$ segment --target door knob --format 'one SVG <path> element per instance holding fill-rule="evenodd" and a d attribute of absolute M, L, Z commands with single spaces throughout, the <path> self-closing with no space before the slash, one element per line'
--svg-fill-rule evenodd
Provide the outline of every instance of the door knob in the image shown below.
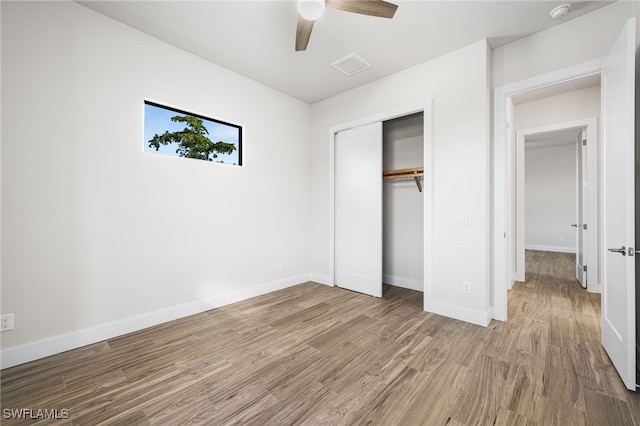
<path fill-rule="evenodd" d="M 608 251 L 616 253 L 619 253 L 623 255 L 624 256 L 626 256 L 627 250 L 625 246 L 621 246 L 623 247 L 617 249 L 615 248 L 609 248 Z"/>
<path fill-rule="evenodd" d="M 570 226 L 577 228 L 578 226 L 578 224 L 573 224 Z"/>

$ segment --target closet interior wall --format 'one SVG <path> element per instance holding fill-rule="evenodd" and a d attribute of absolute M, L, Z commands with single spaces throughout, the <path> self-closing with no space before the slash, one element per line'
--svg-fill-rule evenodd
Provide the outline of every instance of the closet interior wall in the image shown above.
<path fill-rule="evenodd" d="M 424 240 L 423 205 L 423 196 L 413 178 L 397 180 L 384 180 L 383 195 L 383 279 L 386 284 L 423 291 Z M 383 171 L 423 167 L 423 139 L 424 129 L 423 112 L 383 122 Z"/>

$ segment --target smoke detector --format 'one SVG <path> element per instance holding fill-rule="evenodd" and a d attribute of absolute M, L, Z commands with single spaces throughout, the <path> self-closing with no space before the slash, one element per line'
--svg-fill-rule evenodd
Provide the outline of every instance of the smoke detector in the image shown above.
<path fill-rule="evenodd" d="M 549 14 L 553 20 L 558 19 L 567 14 L 571 6 L 568 2 L 564 4 L 560 5 L 551 10 Z"/>

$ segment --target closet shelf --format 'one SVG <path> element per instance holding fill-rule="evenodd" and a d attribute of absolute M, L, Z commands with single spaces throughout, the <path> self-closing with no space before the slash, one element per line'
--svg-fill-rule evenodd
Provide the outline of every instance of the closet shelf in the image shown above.
<path fill-rule="evenodd" d="M 422 186 L 420 180 L 424 175 L 424 170 L 421 166 L 417 168 L 402 169 L 383 171 L 383 177 L 387 180 L 414 179 L 419 191 L 422 192 Z"/>

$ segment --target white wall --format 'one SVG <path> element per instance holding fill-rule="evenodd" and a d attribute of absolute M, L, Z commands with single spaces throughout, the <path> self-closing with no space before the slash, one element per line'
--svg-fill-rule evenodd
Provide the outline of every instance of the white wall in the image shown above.
<path fill-rule="evenodd" d="M 516 132 L 552 125 L 596 117 L 600 118 L 600 102 L 601 90 L 600 85 L 573 91 L 532 101 L 520 103 L 514 106 L 514 123 Z M 554 236 L 549 235 L 544 238 L 547 246 L 564 247 L 559 240 L 560 224 L 554 227 L 558 229 Z M 528 204 L 526 204 L 525 233 L 525 244 L 536 244 L 527 238 L 532 234 L 528 224 L 531 218 Z M 510 263 L 510 274 L 515 274 L 515 264 Z M 575 223 L 575 209 L 569 223 Z M 532 151 L 526 151 L 525 156 L 526 161 Z M 510 157 L 511 160 L 515 169 L 515 157 Z M 525 196 L 528 200 L 529 195 L 525 188 Z M 594 142 L 599 146 L 599 136 Z M 515 175 L 513 175 L 513 185 L 515 189 Z M 568 244 L 568 236 L 566 236 L 564 244 Z M 566 220 L 566 214 L 563 219 L 558 218 L 558 220 Z M 517 195 L 513 193 L 514 201 Z M 517 223 L 514 217 L 512 223 Z M 575 170 L 575 163 L 572 168 Z M 572 241 L 576 241 L 574 236 Z"/>
<path fill-rule="evenodd" d="M 314 278 L 333 283 L 330 268 L 332 253 L 330 230 L 331 201 L 329 128 L 433 98 L 432 142 L 433 147 L 432 266 L 430 291 L 433 303 L 429 308 L 445 314 L 483 323 L 489 314 L 489 169 L 489 138 L 488 47 L 484 40 L 406 70 L 312 105 L 311 141 L 312 171 L 310 192 L 311 197 L 311 241 L 310 260 Z M 463 225 L 458 223 L 458 212 L 471 212 L 473 225 Z M 462 294 L 462 281 L 471 282 L 473 295 Z"/>
<path fill-rule="evenodd" d="M 433 248 L 432 292 L 435 309 L 462 318 L 482 316 L 489 308 L 489 155 L 488 94 L 491 78 L 495 86 L 603 56 L 627 18 L 640 15 L 639 2 L 617 2 L 595 12 L 489 52 L 484 40 L 311 107 L 158 41 L 73 3 L 2 2 L 2 211 L 2 313 L 16 313 L 16 330 L 2 334 L 3 363 L 21 348 L 48 351 L 81 345 L 88 341 L 199 310 L 236 297 L 292 284 L 308 277 L 330 284 L 330 194 L 328 130 L 331 126 L 433 97 Z M 142 153 L 142 100 L 146 98 L 245 126 L 245 168 L 235 168 Z M 456 223 L 460 211 L 472 213 L 472 226 Z M 461 281 L 472 281 L 473 295 L 461 295 Z M 282 260 L 282 272 L 274 266 Z"/>
<path fill-rule="evenodd" d="M 532 101 L 516 104 L 514 110 L 514 120 L 516 131 L 520 131 L 544 126 L 548 125 L 600 116 L 600 93 L 601 89 L 599 85 L 598 86 L 590 87 Z"/>
<path fill-rule="evenodd" d="M 553 251 L 571 252 L 575 253 L 576 245 L 576 230 L 569 225 L 576 222 L 576 145 L 572 144 L 536 149 L 525 150 L 525 247 L 533 249 Z"/>
<path fill-rule="evenodd" d="M 635 15 L 640 20 L 640 1 L 618 1 L 609 5 L 556 26 L 494 49 L 492 53 L 492 84 L 496 87 L 603 57 L 607 54 L 627 20 Z M 637 39 L 640 43 L 640 28 Z"/>
<path fill-rule="evenodd" d="M 423 202 L 423 193 L 419 191 L 414 179 L 409 180 L 385 180 L 383 190 L 383 274 L 385 283 L 423 291 L 424 256 L 423 243 L 424 239 Z M 383 123 L 383 170 L 392 170 L 419 167 L 423 167 L 423 142 L 424 136 L 423 113 L 413 115 L 392 120 Z"/>
<path fill-rule="evenodd" d="M 604 57 L 609 51 L 613 43 L 629 18 L 635 17 L 640 20 L 640 2 L 634 1 L 616 2 L 585 15 L 503 46 L 492 50 L 492 84 L 494 88 L 572 66 Z M 500 285 L 492 291 L 492 305 L 499 303 L 499 313 L 504 309 L 502 304 L 506 299 L 506 291 Z M 501 252 L 502 246 L 496 239 L 494 266 L 500 269 L 503 265 Z M 500 134 L 503 130 L 494 128 L 494 136 Z M 509 229 L 509 223 L 496 223 Z M 640 28 L 636 37 L 640 43 Z M 501 209 L 504 207 L 496 204 L 494 208 Z M 497 290 L 501 294 L 493 294 Z M 496 235 L 501 234 L 498 229 Z"/>
<path fill-rule="evenodd" d="M 15 313 L 15 330 L 2 334 L 3 366 L 15 358 L 84 344 L 91 340 L 205 309 L 219 303 L 308 280 L 308 226 L 309 106 L 241 76 L 214 65 L 114 21 L 73 2 L 2 2 L 2 313 Z M 239 167 L 143 153 L 143 102 L 145 98 L 244 126 L 245 167 Z M 279 272 L 274 265 L 281 260 L 283 267 Z"/>

